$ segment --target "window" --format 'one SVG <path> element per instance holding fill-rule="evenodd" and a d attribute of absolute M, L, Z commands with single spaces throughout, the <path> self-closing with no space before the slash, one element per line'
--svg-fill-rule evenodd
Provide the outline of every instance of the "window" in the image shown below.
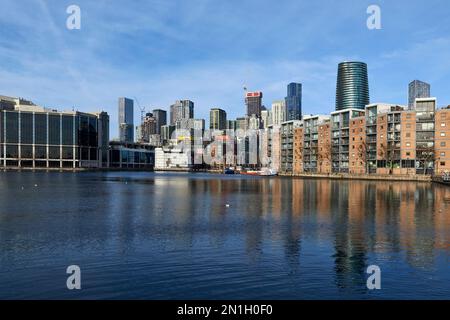
<path fill-rule="evenodd" d="M 410 129 L 411 128 L 411 124 L 409 122 L 406 126 L 406 128 Z"/>
<path fill-rule="evenodd" d="M 446 133 L 445 132 L 441 132 L 440 135 L 441 137 L 445 137 L 446 135 Z"/>
<path fill-rule="evenodd" d="M 410 152 L 406 152 L 406 156 L 410 156 L 412 154 Z"/>
<path fill-rule="evenodd" d="M 446 162 L 440 162 L 440 166 L 445 166 L 446 164 Z"/>
<path fill-rule="evenodd" d="M 406 133 L 406 137 L 409 138 L 411 137 L 411 133 Z"/>
<path fill-rule="evenodd" d="M 445 152 L 441 152 L 440 155 L 441 157 L 445 157 Z"/>
<path fill-rule="evenodd" d="M 411 114 L 408 113 L 406 116 L 407 119 L 411 119 Z"/>
<path fill-rule="evenodd" d="M 406 146 L 409 147 L 411 146 L 411 143 L 406 143 Z"/>
<path fill-rule="evenodd" d="M 442 124 L 441 122 L 441 127 L 445 127 L 446 125 L 444 121 Z"/>
<path fill-rule="evenodd" d="M 446 142 L 441 142 L 440 146 L 442 147 L 446 147 Z"/>

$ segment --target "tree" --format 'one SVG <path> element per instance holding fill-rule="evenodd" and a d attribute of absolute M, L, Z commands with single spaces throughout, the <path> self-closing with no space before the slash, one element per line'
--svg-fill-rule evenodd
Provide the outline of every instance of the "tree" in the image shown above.
<path fill-rule="evenodd" d="M 417 151 L 416 157 L 420 168 L 423 164 L 423 174 L 426 175 L 427 171 L 427 165 L 430 163 L 434 163 L 434 148 L 432 147 L 426 147 L 418 150 Z"/>

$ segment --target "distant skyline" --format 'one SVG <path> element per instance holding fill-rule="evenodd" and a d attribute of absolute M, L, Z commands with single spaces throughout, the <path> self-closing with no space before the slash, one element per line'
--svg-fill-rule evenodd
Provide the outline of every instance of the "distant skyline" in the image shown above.
<path fill-rule="evenodd" d="M 439 107 L 450 104 L 450 30 L 448 0 L 415 1 L 376 1 L 381 8 L 382 30 L 370 30 L 366 28 L 367 8 L 374 1 L 279 1 L 271 4 L 258 1 L 132 1 L 76 1 L 81 10 L 81 30 L 66 30 L 66 9 L 73 1 L 52 2 L 41 0 L 22 2 L 2 0 L 2 11 L 8 13 L 0 16 L 0 94 L 27 98 L 40 105 L 66 110 L 98 111 L 102 109 L 111 115 L 111 138 L 118 138 L 118 116 L 117 99 L 122 96 L 138 99 L 147 112 L 159 108 L 169 111 L 170 106 L 177 100 L 189 99 L 195 103 L 195 118 L 209 119 L 210 108 L 217 107 L 225 110 L 229 120 L 245 115 L 244 86 L 250 91 L 262 91 L 264 95 L 263 104 L 269 108 L 273 101 L 285 99 L 287 85 L 292 82 L 303 83 L 303 114 L 328 113 L 334 111 L 337 68 L 339 62 L 351 60 L 364 61 L 368 66 L 371 102 L 385 102 L 408 105 L 408 83 L 417 78 L 432 85 L 432 96 L 437 96 Z M 135 125 L 139 122 L 139 111 L 135 110 Z"/>

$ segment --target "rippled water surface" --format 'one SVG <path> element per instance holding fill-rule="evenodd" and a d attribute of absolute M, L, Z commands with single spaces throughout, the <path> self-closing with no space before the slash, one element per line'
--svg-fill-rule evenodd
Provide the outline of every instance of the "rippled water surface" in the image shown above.
<path fill-rule="evenodd" d="M 0 298 L 51 299 L 334 299 L 450 299 L 450 187 L 417 183 L 312 180 L 191 174 L 133 173 L 7 173 L 0 173 Z M 377 264 L 382 270 L 382 290 L 369 292 L 366 287 L 366 267 Z M 82 273 L 82 288 L 79 292 L 66 290 L 66 268 L 70 265 L 79 265 Z"/>

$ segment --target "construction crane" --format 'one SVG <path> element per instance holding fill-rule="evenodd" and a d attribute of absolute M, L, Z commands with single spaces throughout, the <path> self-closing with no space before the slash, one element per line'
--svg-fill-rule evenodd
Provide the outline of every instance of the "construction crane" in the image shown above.
<path fill-rule="evenodd" d="M 145 107 L 142 107 L 139 102 L 137 98 L 135 96 L 134 99 L 136 102 L 140 110 L 141 114 L 141 123 L 143 123 L 145 116 Z"/>

